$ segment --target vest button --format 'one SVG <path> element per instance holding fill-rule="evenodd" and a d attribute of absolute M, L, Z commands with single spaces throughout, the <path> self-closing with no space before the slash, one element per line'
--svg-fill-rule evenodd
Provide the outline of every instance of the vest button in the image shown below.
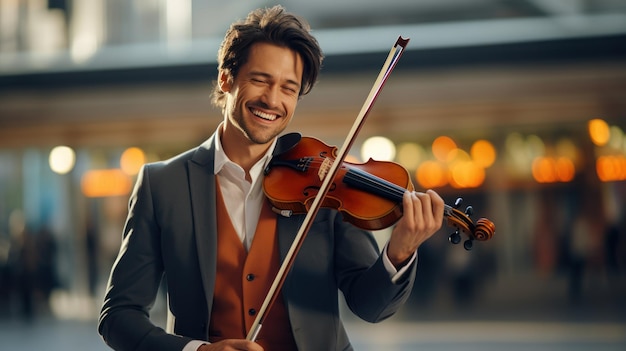
<path fill-rule="evenodd" d="M 248 313 L 250 316 L 254 316 L 256 314 L 256 310 L 252 308 L 250 309 L 249 309 Z"/>
<path fill-rule="evenodd" d="M 253 274 L 248 274 L 246 277 L 247 281 L 253 281 L 255 279 L 255 275 Z"/>

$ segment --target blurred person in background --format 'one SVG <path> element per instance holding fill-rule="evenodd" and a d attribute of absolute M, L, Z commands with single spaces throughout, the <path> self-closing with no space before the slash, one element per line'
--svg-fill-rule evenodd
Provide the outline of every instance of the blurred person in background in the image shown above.
<path fill-rule="evenodd" d="M 409 297 L 415 279 L 418 247 L 442 226 L 444 202 L 432 189 L 424 193 L 406 191 L 403 200 L 404 216 L 399 220 L 381 253 L 371 234 L 346 223 L 336 210 L 321 208 L 255 343 L 245 338 L 305 215 L 284 217 L 274 213 L 262 190 L 263 171 L 273 154 L 279 136 L 291 121 L 299 98 L 308 93 L 316 82 L 323 56 L 317 41 L 309 32 L 309 25 L 302 19 L 277 7 L 252 11 L 245 20 L 234 23 L 227 32 L 218 54 L 218 75 L 213 98 L 215 104 L 223 111 L 224 119 L 212 136 L 201 145 L 169 160 L 145 165 L 140 173 L 131 197 L 120 251 L 111 271 L 98 329 L 107 344 L 115 350 L 352 350 L 351 344 L 339 316 L 339 290 L 343 293 L 348 306 L 359 317 L 372 323 L 391 317 Z M 164 330 L 149 319 L 162 278 L 165 278 L 168 297 L 168 322 Z"/>
<path fill-rule="evenodd" d="M 53 290 L 58 287 L 58 281 L 56 273 L 57 263 L 56 259 L 57 249 L 56 241 L 50 229 L 45 226 L 36 231 L 30 229 L 21 210 L 16 210 L 11 213 L 9 223 L 10 240 L 5 245 L 6 255 L 0 278 L 1 288 L 1 295 L 11 306 L 14 299 L 18 301 L 15 305 L 18 309 L 19 316 L 26 322 L 32 322 L 41 313 L 49 312 L 49 299 Z"/>
<path fill-rule="evenodd" d="M 9 262 L 14 290 L 17 295 L 19 302 L 19 312 L 24 321 L 30 322 L 34 319 L 36 310 L 35 305 L 35 293 L 38 261 L 37 263 L 37 249 L 35 239 L 33 234 L 26 225 L 24 219 L 19 213 L 12 217 L 11 234 L 12 241 L 9 254 Z"/>

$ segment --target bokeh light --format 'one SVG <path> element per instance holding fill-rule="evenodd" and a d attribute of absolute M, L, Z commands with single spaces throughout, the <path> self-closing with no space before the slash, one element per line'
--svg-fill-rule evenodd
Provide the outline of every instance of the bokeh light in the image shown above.
<path fill-rule="evenodd" d="M 515 132 L 510 134 L 506 137 L 505 144 L 505 149 L 507 157 L 506 160 L 510 167 L 511 174 L 514 175 L 524 174 L 528 168 L 526 166 L 529 161 L 527 153 L 525 151 L 525 142 L 523 136 L 519 133 Z"/>
<path fill-rule="evenodd" d="M 609 129 L 609 135 L 610 135 L 608 143 L 610 147 L 611 147 L 618 150 L 622 147 L 624 140 L 624 136 L 623 132 L 621 128 L 617 126 L 611 126 Z"/>
<path fill-rule="evenodd" d="M 534 135 L 529 135 L 526 139 L 525 146 L 525 150 L 530 158 L 533 159 L 537 157 L 541 156 L 545 154 L 546 147 L 544 142 L 539 136 L 532 134 Z"/>
<path fill-rule="evenodd" d="M 537 182 L 542 183 L 551 183 L 556 181 L 556 175 L 554 163 L 554 159 L 547 157 L 538 157 L 533 161 L 532 166 L 532 173 L 533 177 Z"/>
<path fill-rule="evenodd" d="M 416 177 L 418 182 L 424 189 L 428 189 L 440 187 L 445 186 L 448 182 L 448 175 L 447 171 L 445 167 L 442 163 L 436 161 L 430 160 L 421 164 L 416 171 Z"/>
<path fill-rule="evenodd" d="M 573 161 L 566 157 L 560 157 L 556 158 L 552 157 L 537 157 L 532 164 L 532 175 L 536 182 L 543 183 L 568 182 L 573 180 L 575 175 L 575 166 Z"/>
<path fill-rule="evenodd" d="M 123 152 L 120 158 L 120 166 L 122 171 L 128 175 L 136 175 L 146 161 L 146 157 L 144 152 L 140 148 L 134 147 L 130 147 Z"/>
<path fill-rule="evenodd" d="M 596 164 L 596 172 L 600 180 L 604 182 L 619 181 L 626 180 L 626 157 L 622 155 L 616 156 L 611 155 L 607 156 L 602 156 L 597 159 Z"/>
<path fill-rule="evenodd" d="M 608 124 L 604 120 L 600 119 L 593 119 L 588 122 L 588 129 L 589 135 L 593 143 L 598 146 L 602 146 L 606 145 L 610 138 L 610 130 Z"/>
<path fill-rule="evenodd" d="M 484 169 L 472 161 L 462 161 L 454 164 L 450 167 L 450 184 L 456 188 L 474 188 L 480 186 L 484 181 L 485 177 L 485 173 Z"/>
<path fill-rule="evenodd" d="M 440 136 L 435 139 L 432 144 L 432 150 L 433 154 L 437 160 L 442 161 L 446 161 L 449 153 L 457 148 L 457 146 L 453 139 L 447 136 Z"/>
<path fill-rule="evenodd" d="M 399 145 L 397 149 L 397 161 L 401 164 L 406 168 L 410 170 L 415 170 L 419 165 L 421 161 L 425 159 L 426 152 L 423 147 L 416 143 L 408 142 Z"/>
<path fill-rule="evenodd" d="M 66 174 L 70 172 L 74 167 L 76 158 L 75 153 L 73 149 L 67 146 L 57 146 L 50 151 L 49 158 L 49 165 L 52 170 L 56 173 L 61 174 Z"/>
<path fill-rule="evenodd" d="M 464 150 L 457 148 L 456 148 L 449 151 L 445 160 L 448 165 L 453 164 L 458 162 L 462 162 L 471 161 L 471 156 Z"/>
<path fill-rule="evenodd" d="M 129 176 L 120 169 L 106 169 L 104 170 L 95 170 L 87 171 L 83 176 L 81 180 L 81 190 L 86 197 L 98 197 L 119 196 L 129 194 L 132 185 Z"/>
<path fill-rule="evenodd" d="M 394 143 L 386 137 L 378 136 L 374 136 L 366 139 L 361 148 L 361 156 L 364 161 L 368 160 L 370 158 L 380 161 L 391 161 L 394 159 L 396 151 Z"/>
<path fill-rule="evenodd" d="M 573 180 L 576 172 L 574 162 L 570 159 L 566 157 L 558 157 L 555 162 L 556 176 L 557 180 L 561 182 L 568 182 Z"/>
<path fill-rule="evenodd" d="M 493 145 L 489 141 L 481 139 L 474 142 L 470 149 L 470 154 L 472 158 L 476 163 L 484 168 L 488 168 L 495 162 L 496 158 L 496 151 Z"/>

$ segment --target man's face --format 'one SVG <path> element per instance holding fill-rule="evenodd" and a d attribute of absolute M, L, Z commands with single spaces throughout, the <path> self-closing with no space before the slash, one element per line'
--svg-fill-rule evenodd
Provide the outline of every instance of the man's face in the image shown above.
<path fill-rule="evenodd" d="M 226 93 L 227 99 L 225 113 L 225 119 L 226 125 L 224 138 L 245 138 L 249 144 L 266 144 L 270 142 L 286 128 L 293 116 L 298 101 L 303 69 L 303 64 L 299 55 L 290 49 L 266 43 L 258 43 L 251 47 L 247 63 L 240 68 L 237 77 L 233 79 L 225 72 L 220 73 L 219 82 L 222 90 Z"/>

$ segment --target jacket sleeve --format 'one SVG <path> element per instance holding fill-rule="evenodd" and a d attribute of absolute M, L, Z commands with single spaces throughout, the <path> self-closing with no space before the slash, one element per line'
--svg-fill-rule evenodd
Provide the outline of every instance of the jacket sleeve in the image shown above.
<path fill-rule="evenodd" d="M 385 267 L 375 239 L 371 233 L 358 229 L 340 220 L 340 216 L 335 219 L 335 255 L 337 282 L 344 295 L 346 303 L 352 312 L 363 320 L 374 323 L 379 322 L 390 317 L 397 312 L 410 296 L 416 273 L 417 259 L 413 262 L 406 273 L 394 283 Z"/>
<path fill-rule="evenodd" d="M 107 344 L 115 350 L 181 350 L 191 339 L 169 334 L 149 320 L 149 312 L 155 302 L 164 271 L 162 259 L 160 239 L 160 229 L 155 219 L 153 202 L 150 186 L 150 166 L 144 166 L 139 174 L 133 191 L 130 198 L 128 216 L 124 227 L 122 243 L 118 256 L 112 268 L 99 320 L 98 330 Z"/>

